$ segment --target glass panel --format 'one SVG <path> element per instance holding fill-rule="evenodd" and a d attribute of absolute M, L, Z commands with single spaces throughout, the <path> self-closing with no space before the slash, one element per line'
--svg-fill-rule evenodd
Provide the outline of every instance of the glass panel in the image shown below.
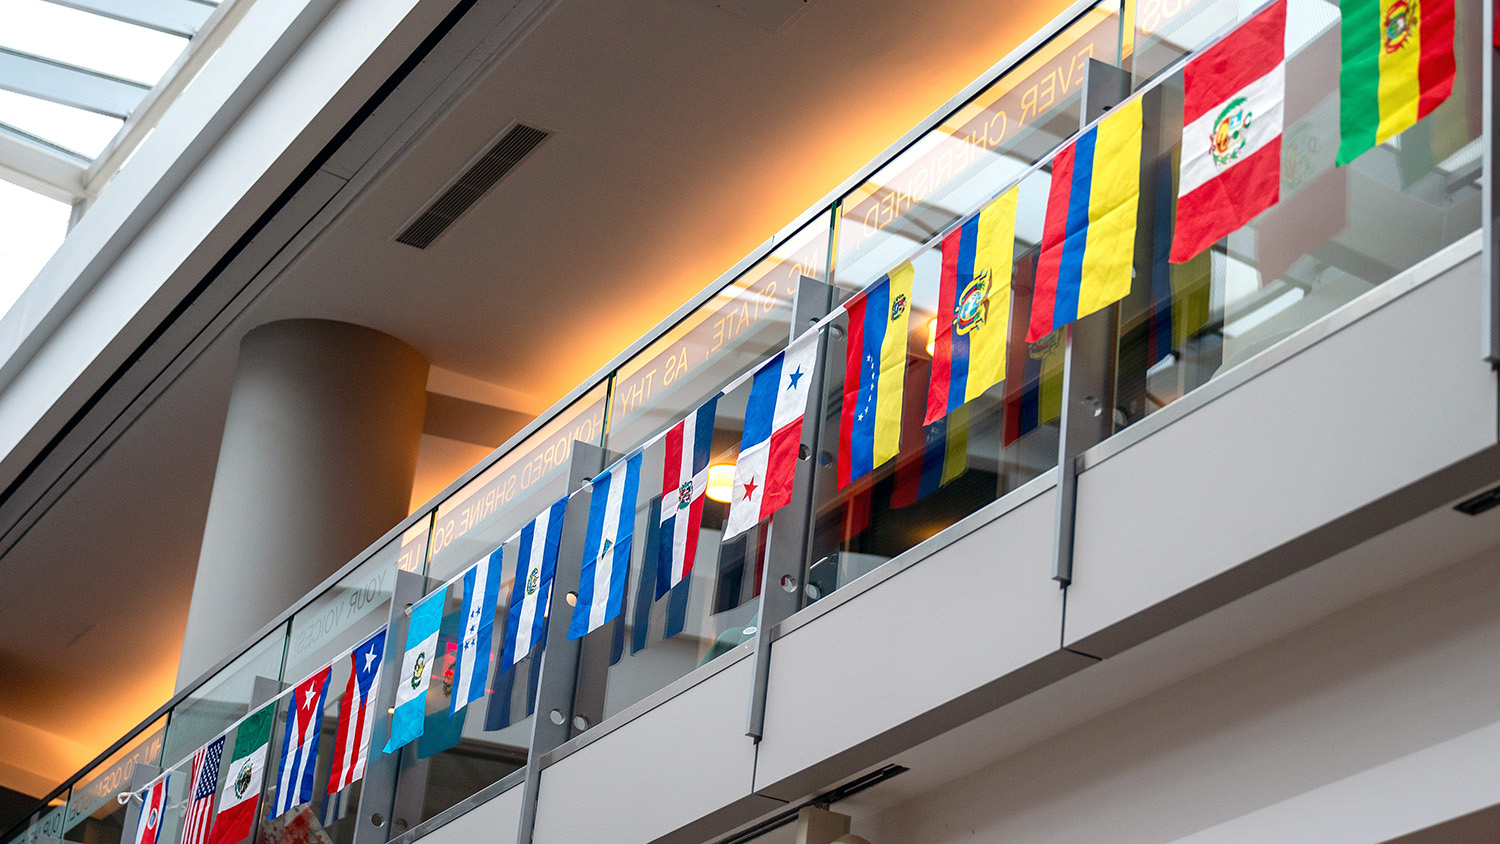
<path fill-rule="evenodd" d="M 1280 202 L 1188 263 L 1167 264 L 1182 127 L 1182 83 L 1180 71 L 1145 96 L 1146 145 L 1141 214 L 1144 249 L 1137 252 L 1137 282 L 1119 310 L 1115 428 L 1137 421 L 1334 310 L 1479 227 L 1481 5 L 1475 0 L 1457 3 L 1457 76 L 1451 97 L 1418 124 L 1342 168 L 1333 166 L 1340 135 L 1338 77 L 1341 52 L 1338 7 L 1323 0 L 1293 0 L 1288 9 L 1287 91 L 1282 142 Z M 1157 29 L 1144 39 L 1154 66 L 1247 17 L 1253 6 L 1204 0 L 1173 20 L 1163 13 Z M 1142 28 L 1154 20 L 1142 14 Z"/>
<path fill-rule="evenodd" d="M 0 46 L 149 85 L 156 84 L 186 46 L 187 39 L 38 0 L 0 0 L 0 17 L 7 23 L 0 31 Z"/>
<path fill-rule="evenodd" d="M 820 281 L 826 278 L 830 216 L 826 212 L 805 226 L 664 335 L 621 366 L 616 375 L 610 420 L 609 448 L 621 454 L 687 415 L 725 384 L 784 346 L 789 338 L 792 301 L 801 276 Z"/>
<path fill-rule="evenodd" d="M 34 814 L 26 820 L 27 825 L 11 838 L 7 844 L 39 844 L 43 836 L 59 840 L 65 835 L 66 809 L 69 792 L 65 790 L 62 795 L 49 800 L 47 809 L 38 814 Z"/>
<path fill-rule="evenodd" d="M 173 708 L 164 757 L 174 763 L 190 755 L 248 713 L 252 702 L 263 702 L 279 691 L 288 628 L 284 625 L 263 638 L 230 664 L 191 693 Z"/>
<path fill-rule="evenodd" d="M 99 155 L 116 135 L 123 124 L 122 120 L 8 91 L 0 91 L 0 123 L 90 159 Z"/>
<path fill-rule="evenodd" d="M 319 669 L 364 640 L 387 622 L 401 554 L 404 548 L 411 544 L 401 537 L 390 542 L 295 614 L 292 620 L 284 677 L 291 683 Z"/>
<path fill-rule="evenodd" d="M 838 286 L 851 291 L 864 287 L 984 200 L 994 195 L 1079 128 L 1079 93 L 1089 58 L 1114 63 L 1119 32 L 1118 2 L 1100 3 L 920 139 L 844 198 L 841 206 L 835 275 Z"/>
<path fill-rule="evenodd" d="M 64 821 L 65 839 L 90 844 L 117 844 L 123 834 L 127 807 L 116 800 L 118 794 L 144 785 L 157 774 L 162 760 L 167 719 L 164 715 L 98 766 L 71 791 Z"/>
<path fill-rule="evenodd" d="M 0 255 L 0 315 L 9 309 L 59 247 L 66 234 L 71 210 L 69 206 L 8 182 L 0 181 Z"/>

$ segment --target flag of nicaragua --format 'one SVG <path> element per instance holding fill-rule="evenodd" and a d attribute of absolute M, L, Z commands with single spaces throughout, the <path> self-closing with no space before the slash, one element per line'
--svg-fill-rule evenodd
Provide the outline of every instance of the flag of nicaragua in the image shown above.
<path fill-rule="evenodd" d="M 578 639 L 618 616 L 622 609 L 625 582 L 629 567 L 640 473 L 641 453 L 637 452 L 618 462 L 593 480 L 591 505 L 578 593 L 567 638 Z"/>
<path fill-rule="evenodd" d="M 164 814 L 168 776 L 163 775 L 152 783 L 142 795 L 142 807 L 133 844 L 158 844 Z"/>
<path fill-rule="evenodd" d="M 817 359 L 817 332 L 809 331 L 767 362 L 753 377 L 724 535 L 726 539 L 753 527 L 790 501 L 801 436 L 801 429 Z"/>
<path fill-rule="evenodd" d="M 325 700 L 332 667 L 325 667 L 295 687 L 289 703 L 279 767 L 278 784 L 275 803 L 271 816 L 277 817 L 297 806 L 311 802 L 313 795 L 313 782 Z"/>
<path fill-rule="evenodd" d="M 397 679 L 397 688 L 390 736 L 383 752 L 390 753 L 422 735 L 425 719 L 426 697 L 436 656 L 437 641 L 447 591 L 446 584 L 412 607 L 401 669 Z"/>
<path fill-rule="evenodd" d="M 450 717 L 469 703 L 483 697 L 488 677 L 493 628 L 501 577 L 503 573 L 503 545 L 463 574 L 463 602 L 460 616 L 464 621 L 464 630 L 455 666 L 453 691 L 450 701 Z"/>
<path fill-rule="evenodd" d="M 692 415 L 673 426 L 665 436 L 664 473 L 661 498 L 658 561 L 655 594 L 657 599 L 686 578 L 692 569 L 701 523 L 718 396 L 714 395 Z"/>
<path fill-rule="evenodd" d="M 374 716 L 377 708 L 372 698 L 377 694 L 380 669 L 385 650 L 386 630 L 382 629 L 367 641 L 355 648 L 351 655 L 351 672 L 340 706 L 340 715 L 335 741 L 334 755 L 328 783 L 327 794 L 334 794 L 362 778 L 368 759 Z"/>
<path fill-rule="evenodd" d="M 507 635 L 499 668 L 501 672 L 508 670 L 530 653 L 545 632 L 547 615 L 556 567 L 562 527 L 568 499 L 564 497 L 527 524 L 515 537 L 517 558 L 507 622 Z"/>

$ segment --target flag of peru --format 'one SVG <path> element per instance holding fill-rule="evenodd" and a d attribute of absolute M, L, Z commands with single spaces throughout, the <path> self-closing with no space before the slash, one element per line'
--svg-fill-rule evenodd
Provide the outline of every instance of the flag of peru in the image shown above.
<path fill-rule="evenodd" d="M 641 454 L 637 451 L 593 479 L 591 504 L 578 592 L 567 638 L 578 639 L 617 617 L 623 609 L 624 586 L 629 568 L 639 484 Z"/>
<path fill-rule="evenodd" d="M 688 576 L 692 569 L 701 522 L 718 395 L 710 399 L 692 415 L 673 426 L 664 437 L 665 450 L 655 597 L 659 599 Z"/>
<path fill-rule="evenodd" d="M 503 570 L 503 544 L 463 574 L 463 602 L 460 616 L 464 621 L 464 631 L 456 660 L 449 716 L 484 696 L 488 676 L 494 622 Z"/>
<path fill-rule="evenodd" d="M 236 731 L 234 749 L 207 844 L 235 844 L 249 837 L 256 815 L 268 756 L 267 751 L 275 705 L 274 701 L 243 720 Z"/>
<path fill-rule="evenodd" d="M 279 766 L 278 784 L 272 817 L 277 817 L 298 806 L 312 802 L 318 743 L 326 696 L 332 667 L 325 667 L 296 686 L 289 702 Z"/>
<path fill-rule="evenodd" d="M 517 535 L 517 559 L 507 621 L 508 629 L 499 671 L 507 671 L 531 652 L 544 633 L 558 556 L 562 528 L 568 499 L 563 497 L 525 526 Z"/>
<path fill-rule="evenodd" d="M 133 844 L 158 844 L 165 808 L 168 776 L 164 775 L 152 783 L 142 795 L 143 803 Z"/>
<path fill-rule="evenodd" d="M 385 650 L 386 630 L 382 629 L 350 654 L 351 672 L 340 706 L 340 714 L 335 740 L 334 755 L 327 788 L 327 794 L 335 794 L 363 777 L 368 758 L 374 718 L 377 708 L 373 699 L 378 691 L 379 673 Z"/>
<path fill-rule="evenodd" d="M 753 527 L 790 501 L 801 437 L 801 430 L 817 360 L 817 331 L 808 331 L 767 362 L 753 376 L 724 534 L 725 540 Z"/>
<path fill-rule="evenodd" d="M 1286 8 L 1284 0 L 1271 5 L 1190 62 L 1184 70 L 1184 118 L 1176 223 L 1170 262 L 1184 263 L 1279 201 L 1285 78 L 1284 43 Z"/>

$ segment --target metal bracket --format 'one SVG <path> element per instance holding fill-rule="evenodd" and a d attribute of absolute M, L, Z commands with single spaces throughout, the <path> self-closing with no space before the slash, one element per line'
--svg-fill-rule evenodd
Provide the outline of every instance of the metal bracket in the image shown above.
<path fill-rule="evenodd" d="M 397 791 L 406 783 L 399 768 L 400 754 L 378 752 L 384 747 L 390 733 L 390 715 L 381 712 L 375 719 L 370 740 L 371 752 L 362 782 L 354 834 L 354 844 L 383 844 L 394 835 L 388 832 L 394 821 Z M 426 578 L 421 574 L 397 570 L 390 604 L 382 666 L 401 666 L 408 620 L 407 607 L 419 600 L 425 593 Z M 388 709 L 393 705 L 399 680 L 398 671 L 381 669 L 379 679 L 380 686 L 375 697 L 377 707 Z"/>

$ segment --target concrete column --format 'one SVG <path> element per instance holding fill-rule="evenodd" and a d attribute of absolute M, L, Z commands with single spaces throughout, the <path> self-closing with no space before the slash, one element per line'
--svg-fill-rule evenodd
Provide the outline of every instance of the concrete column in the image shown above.
<path fill-rule="evenodd" d="M 364 327 L 323 320 L 290 320 L 267 324 L 250 331 L 242 341 L 204 533 L 177 680 L 180 689 L 239 647 L 245 640 L 407 515 L 425 410 L 428 363 L 422 355 L 400 340 Z"/>

